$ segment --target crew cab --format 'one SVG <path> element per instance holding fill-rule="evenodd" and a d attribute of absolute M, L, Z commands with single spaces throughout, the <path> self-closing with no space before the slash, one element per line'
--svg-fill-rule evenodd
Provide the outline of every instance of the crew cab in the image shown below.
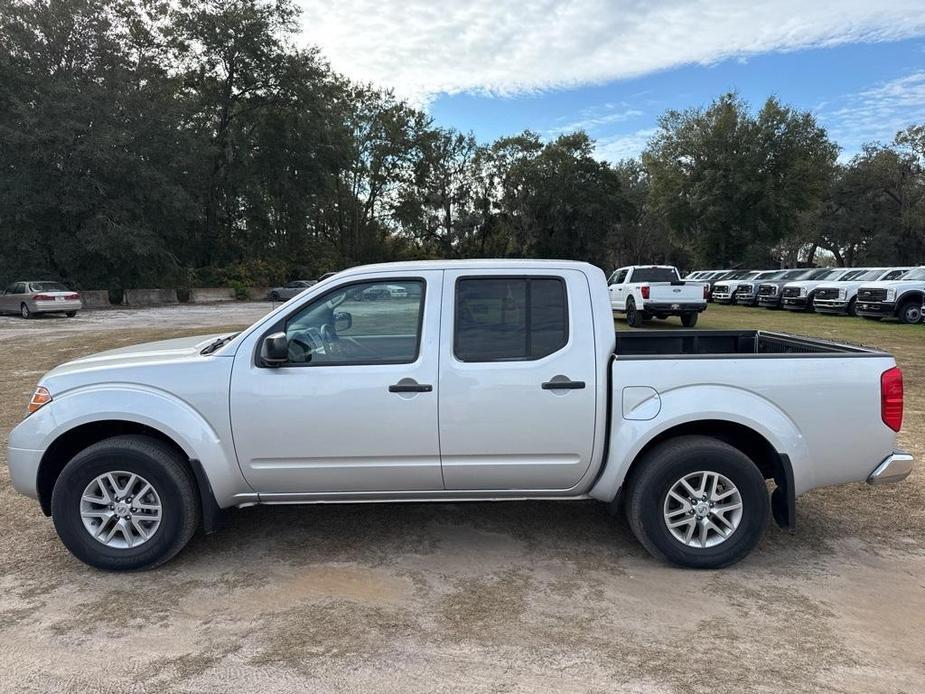
<path fill-rule="evenodd" d="M 41 377 L 23 421 L 10 433 L 8 461 L 13 487 L 38 501 L 70 552 L 95 568 L 131 570 L 155 567 L 180 551 L 200 526 L 209 533 L 219 526 L 224 509 L 269 504 L 545 499 L 566 501 L 593 499 L 624 508 L 633 533 L 652 555 L 689 567 L 722 567 L 745 557 L 759 541 L 772 514 L 782 526 L 793 527 L 795 498 L 814 488 L 854 481 L 895 482 L 909 475 L 913 458 L 894 448 L 902 417 L 902 375 L 889 353 L 760 331 L 615 331 L 605 276 L 598 268 L 577 261 L 411 261 L 347 269 L 315 285 L 239 333 L 175 339 L 111 350 L 65 363 Z M 384 284 L 405 287 L 406 297 L 373 302 L 362 300 L 365 289 Z M 769 496 L 766 479 L 777 485 Z"/>
<path fill-rule="evenodd" d="M 864 271 L 858 275 L 851 274 L 843 277 L 838 282 L 825 282 L 817 286 L 813 300 L 813 307 L 816 312 L 829 314 L 856 315 L 856 301 L 859 288 L 868 282 L 887 281 L 899 279 L 912 268 L 904 268 L 875 268 Z"/>
<path fill-rule="evenodd" d="M 617 269 L 608 280 L 611 306 L 614 313 L 624 313 L 628 324 L 633 327 L 641 326 L 642 322 L 651 318 L 665 319 L 670 316 L 680 316 L 683 327 L 693 327 L 696 323 L 700 312 L 706 310 L 710 285 L 700 281 L 686 281 L 681 279 L 677 269 L 672 266 L 653 266 L 630 266 Z"/>
<path fill-rule="evenodd" d="M 923 303 L 925 303 L 925 265 L 912 269 L 897 280 L 874 282 L 861 286 L 858 291 L 856 309 L 857 314 L 867 319 L 879 320 L 885 317 L 897 317 L 902 323 L 913 324 L 920 322 L 923 316 Z"/>
<path fill-rule="evenodd" d="M 849 277 L 861 275 L 866 272 L 866 268 L 857 269 L 847 268 L 835 268 L 826 270 L 817 270 L 804 279 L 786 283 L 780 293 L 782 308 L 793 311 L 813 311 L 813 302 L 817 287 L 824 282 L 836 282 Z"/>

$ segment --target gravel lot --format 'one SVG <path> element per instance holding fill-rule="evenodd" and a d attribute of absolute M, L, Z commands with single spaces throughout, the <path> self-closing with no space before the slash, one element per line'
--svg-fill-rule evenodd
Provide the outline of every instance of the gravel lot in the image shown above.
<path fill-rule="evenodd" d="M 596 503 L 541 503 L 413 504 L 251 508 L 233 512 L 223 532 L 195 539 L 180 556 L 156 572 L 122 575 L 97 572 L 72 559 L 35 503 L 12 492 L 6 472 L 0 478 L 0 690 L 135 692 L 324 691 L 547 691 L 730 692 L 755 691 L 922 692 L 925 673 L 925 479 L 921 466 L 899 486 L 876 489 L 857 484 L 811 493 L 798 501 L 798 531 L 791 535 L 773 527 L 748 561 L 717 573 L 679 570 L 656 563 L 634 541 L 624 523 Z M 29 394 L 43 372 L 61 361 L 112 346 L 244 325 L 270 309 L 267 303 L 84 312 L 76 318 L 0 319 L 0 443 L 3 462 L 8 432 L 21 417 Z M 925 326 L 870 325 L 863 321 L 711 307 L 698 327 L 775 327 L 875 344 L 894 351 L 907 374 L 907 418 L 901 444 L 925 460 Z"/>

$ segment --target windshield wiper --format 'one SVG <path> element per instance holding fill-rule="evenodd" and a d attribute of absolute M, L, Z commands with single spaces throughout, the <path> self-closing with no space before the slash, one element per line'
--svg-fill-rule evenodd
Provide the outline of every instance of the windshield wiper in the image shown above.
<path fill-rule="evenodd" d="M 238 335 L 240 333 L 233 333 L 233 334 L 221 337 L 215 340 L 205 347 L 200 353 L 204 355 L 206 354 L 210 354 L 215 351 Z"/>

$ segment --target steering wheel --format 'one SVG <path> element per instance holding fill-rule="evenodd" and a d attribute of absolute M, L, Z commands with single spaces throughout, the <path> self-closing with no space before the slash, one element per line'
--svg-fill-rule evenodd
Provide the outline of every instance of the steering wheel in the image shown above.
<path fill-rule="evenodd" d="M 303 363 L 309 361 L 313 352 L 313 347 L 301 339 L 296 337 L 288 341 L 288 360 L 292 363 Z"/>
<path fill-rule="evenodd" d="M 336 354 L 340 352 L 339 340 L 333 327 L 330 323 L 324 323 L 320 329 L 320 335 L 324 348 L 326 354 Z"/>

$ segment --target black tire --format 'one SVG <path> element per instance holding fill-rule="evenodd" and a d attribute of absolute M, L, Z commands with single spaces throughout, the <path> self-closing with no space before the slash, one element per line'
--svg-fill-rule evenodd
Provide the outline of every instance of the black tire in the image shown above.
<path fill-rule="evenodd" d="M 695 312 L 688 312 L 690 313 L 685 313 L 680 316 L 681 322 L 683 327 L 690 328 L 694 327 L 697 323 L 699 314 Z"/>
<path fill-rule="evenodd" d="M 631 298 L 627 301 L 626 308 L 626 319 L 628 326 L 636 328 L 641 327 L 644 319 L 642 313 L 636 309 L 634 300 Z"/>
<path fill-rule="evenodd" d="M 807 302 L 805 308 L 804 306 L 804 311 L 808 313 L 815 313 L 814 302 L 815 298 L 815 294 L 812 294 L 807 297 Z"/>
<path fill-rule="evenodd" d="M 71 318 L 75 317 L 77 314 L 77 312 L 75 311 L 70 311 L 65 313 L 66 317 Z"/>
<path fill-rule="evenodd" d="M 280 301 L 280 297 L 277 291 L 272 291 L 270 295 L 270 300 L 274 302 L 276 302 Z"/>
<path fill-rule="evenodd" d="M 769 523 L 770 505 L 765 480 L 755 464 L 739 450 L 719 440 L 705 436 L 682 436 L 657 445 L 636 463 L 627 482 L 626 515 L 633 533 L 648 552 L 657 558 L 690 568 L 715 569 L 731 565 L 748 555 L 761 539 Z M 724 476 L 737 487 L 742 499 L 742 517 L 734 531 L 717 545 L 705 548 L 688 546 L 671 534 L 664 517 L 664 502 L 672 487 L 685 476 L 700 471 L 716 472 Z"/>
<path fill-rule="evenodd" d="M 856 307 L 856 297 L 850 300 L 847 307 L 847 315 L 853 317 L 857 316 Z"/>
<path fill-rule="evenodd" d="M 883 317 L 879 316 L 868 316 L 864 315 L 866 316 L 862 316 L 863 319 L 873 321 L 881 321 Z"/>
<path fill-rule="evenodd" d="M 911 301 L 908 301 L 901 305 L 897 315 L 900 321 L 905 324 L 916 324 L 922 321 L 922 306 L 919 300 L 915 300 Z"/>
<path fill-rule="evenodd" d="M 22 303 L 20 309 L 20 314 L 23 319 L 30 319 L 33 314 L 25 303 Z"/>
<path fill-rule="evenodd" d="M 180 454 L 168 445 L 151 437 L 127 435 L 105 439 L 81 451 L 67 464 L 56 481 L 52 495 L 51 511 L 56 530 L 61 540 L 74 556 L 89 565 L 99 569 L 128 571 L 154 568 L 172 558 L 189 542 L 200 523 L 200 507 L 193 474 Z M 81 497 L 88 484 L 99 475 L 114 471 L 122 471 L 139 474 L 153 486 L 161 501 L 161 523 L 150 538 L 133 548 L 117 548 L 108 546 L 92 537 L 83 524 L 80 509 Z"/>

